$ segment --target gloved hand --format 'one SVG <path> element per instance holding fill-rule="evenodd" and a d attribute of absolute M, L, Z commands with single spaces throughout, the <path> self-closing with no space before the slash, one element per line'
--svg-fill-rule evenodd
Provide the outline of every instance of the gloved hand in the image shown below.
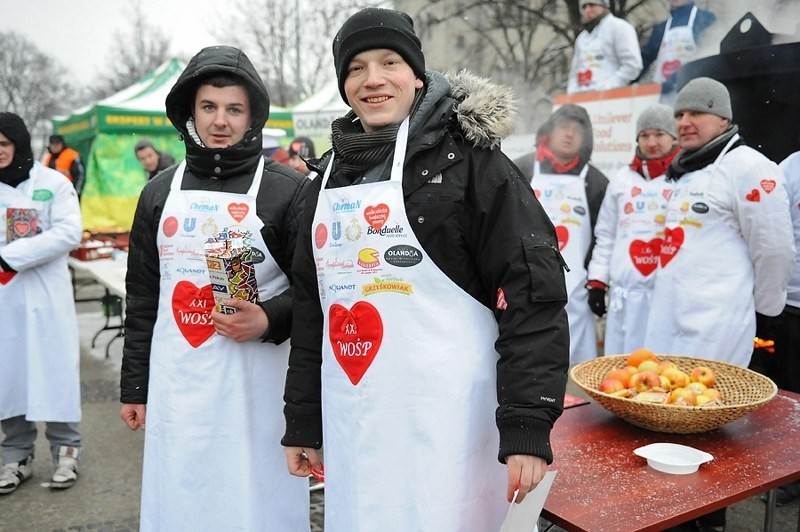
<path fill-rule="evenodd" d="M 756 312 L 756 336 L 763 340 L 773 340 L 777 337 L 781 319 L 779 315 L 773 317 L 764 315 Z"/>
<path fill-rule="evenodd" d="M 596 316 L 601 317 L 606 314 L 606 300 L 605 302 L 607 287 L 602 281 L 591 280 L 587 282 L 586 287 L 588 291 L 588 303 L 591 310 Z"/>

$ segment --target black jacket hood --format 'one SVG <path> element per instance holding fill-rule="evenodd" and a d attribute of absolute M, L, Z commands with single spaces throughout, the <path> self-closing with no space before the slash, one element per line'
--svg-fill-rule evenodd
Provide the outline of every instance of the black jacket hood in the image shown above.
<path fill-rule="evenodd" d="M 211 46 L 203 49 L 192 58 L 167 96 L 165 103 L 167 115 L 176 129 L 180 132 L 186 146 L 186 164 L 194 175 L 205 177 L 224 178 L 228 176 L 254 170 L 261 155 L 262 143 L 262 129 L 268 118 L 270 105 L 268 92 L 255 68 L 246 55 L 241 50 L 228 46 Z M 251 126 L 241 141 L 231 147 L 219 149 L 212 149 L 201 146 L 191 138 L 186 123 L 192 116 L 195 95 L 198 87 L 204 81 L 218 74 L 230 74 L 241 78 L 246 87 L 250 99 L 251 117 Z"/>
<path fill-rule="evenodd" d="M 551 134 L 556 122 L 561 119 L 570 119 L 575 121 L 581 125 L 584 135 L 583 140 L 583 144 L 578 153 L 581 167 L 589 161 L 593 150 L 593 132 L 589 115 L 585 108 L 574 104 L 567 104 L 557 109 L 537 131 L 536 140 L 536 145 L 547 145 Z"/>

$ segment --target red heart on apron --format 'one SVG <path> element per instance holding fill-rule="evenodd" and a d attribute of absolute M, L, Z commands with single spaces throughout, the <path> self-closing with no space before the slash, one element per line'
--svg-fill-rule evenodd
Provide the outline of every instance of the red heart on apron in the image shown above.
<path fill-rule="evenodd" d="M 684 232 L 682 227 L 677 227 L 673 229 L 665 228 L 665 236 L 660 251 L 660 258 L 661 268 L 665 267 L 675 256 L 681 247 L 684 240 Z"/>
<path fill-rule="evenodd" d="M 581 86 L 587 86 L 591 84 L 592 76 L 592 70 L 586 70 L 584 71 L 579 71 L 577 75 L 578 85 Z"/>
<path fill-rule="evenodd" d="M 379 231 L 383 226 L 387 220 L 389 215 L 389 207 L 384 203 L 373 206 L 368 206 L 364 212 L 364 216 L 367 222 L 375 231 Z"/>
<path fill-rule="evenodd" d="M 648 242 L 638 239 L 631 242 L 629 249 L 629 254 L 631 258 L 632 262 L 635 267 L 642 275 L 647 276 L 653 272 L 658 266 L 663 240 L 660 238 L 654 238 Z"/>
<path fill-rule="evenodd" d="M 245 203 L 230 203 L 227 209 L 232 218 L 237 222 L 241 222 L 245 217 L 249 211 L 249 206 Z"/>
<path fill-rule="evenodd" d="M 746 199 L 753 202 L 760 202 L 760 194 L 758 190 L 759 189 L 752 189 L 752 191 L 746 195 Z"/>
<path fill-rule="evenodd" d="M 760 181 L 760 185 L 763 190 L 768 193 L 768 194 L 772 192 L 776 186 L 776 181 L 774 180 L 768 179 L 764 179 Z"/>
<path fill-rule="evenodd" d="M 662 65 L 662 74 L 664 79 L 668 79 L 676 72 L 680 69 L 681 64 L 680 60 L 675 60 L 671 61 L 665 61 Z"/>
<path fill-rule="evenodd" d="M 17 272 L 0 272 L 0 284 L 5 285 L 15 276 Z"/>
<path fill-rule="evenodd" d="M 26 236 L 31 230 L 31 226 L 30 222 L 24 221 L 14 222 L 14 231 L 18 238 Z"/>
<path fill-rule="evenodd" d="M 665 189 L 663 190 L 662 191 L 662 196 L 667 200 L 669 200 L 671 197 L 673 193 L 673 190 L 671 189 Z"/>
<path fill-rule="evenodd" d="M 335 357 L 353 385 L 357 385 L 373 361 L 380 347 L 383 336 L 383 328 L 381 316 L 376 308 L 371 304 L 360 300 L 352 306 L 350 310 L 339 304 L 332 304 L 329 310 L 329 337 Z"/>
<path fill-rule="evenodd" d="M 559 225 L 555 227 L 559 247 L 559 251 L 562 251 L 566 246 L 568 242 L 569 238 L 569 231 L 567 227 Z"/>
<path fill-rule="evenodd" d="M 175 286 L 172 297 L 172 309 L 174 318 L 180 332 L 193 348 L 197 348 L 213 335 L 215 331 L 210 315 L 214 307 L 213 293 L 210 284 L 200 287 L 189 281 L 179 281 Z"/>
<path fill-rule="evenodd" d="M 636 196 L 640 194 L 641 194 L 642 190 L 641 188 L 634 186 L 631 191 L 631 196 L 635 197 Z"/>

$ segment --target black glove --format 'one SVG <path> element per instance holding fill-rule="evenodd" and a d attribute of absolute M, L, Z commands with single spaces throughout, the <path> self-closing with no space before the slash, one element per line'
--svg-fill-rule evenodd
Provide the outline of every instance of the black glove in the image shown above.
<path fill-rule="evenodd" d="M 770 317 L 756 312 L 756 336 L 763 340 L 773 340 L 777 337 L 781 319 L 779 316 Z"/>
<path fill-rule="evenodd" d="M 588 304 L 591 310 L 596 316 L 601 317 L 606 313 L 606 285 L 599 281 L 589 281 L 586 286 L 588 290 Z"/>

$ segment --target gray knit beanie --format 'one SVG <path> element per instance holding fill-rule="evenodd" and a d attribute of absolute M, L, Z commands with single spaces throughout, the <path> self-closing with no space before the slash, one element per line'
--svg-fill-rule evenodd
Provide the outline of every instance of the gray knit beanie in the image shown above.
<path fill-rule="evenodd" d="M 608 9 L 609 5 L 609 0 L 581 0 L 580 3 L 580 8 L 582 9 L 584 5 L 589 4 L 601 5 L 607 7 Z"/>
<path fill-rule="evenodd" d="M 661 104 L 655 104 L 642 111 L 637 120 L 636 127 L 636 133 L 637 137 L 643 130 L 650 129 L 656 129 L 664 131 L 674 138 L 677 138 L 676 129 L 676 122 L 673 109 L 667 105 Z"/>
<path fill-rule="evenodd" d="M 720 82 L 707 77 L 699 77 L 691 80 L 679 91 L 674 103 L 674 109 L 675 113 L 688 110 L 706 113 L 710 113 L 729 120 L 732 120 L 732 108 L 728 89 Z"/>
<path fill-rule="evenodd" d="M 373 49 L 390 49 L 402 56 L 420 80 L 425 80 L 425 59 L 419 37 L 416 35 L 412 18 L 406 13 L 386 8 L 368 7 L 356 13 L 346 20 L 335 37 L 333 43 L 334 66 L 336 71 L 340 93 L 344 101 L 349 104 L 344 89 L 344 84 L 351 59 L 362 52 Z"/>

